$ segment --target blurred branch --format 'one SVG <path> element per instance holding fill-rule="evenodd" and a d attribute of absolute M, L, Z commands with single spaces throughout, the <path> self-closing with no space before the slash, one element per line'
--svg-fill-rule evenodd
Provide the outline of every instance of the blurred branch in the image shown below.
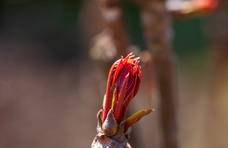
<path fill-rule="evenodd" d="M 177 118 L 176 110 L 177 101 L 176 103 L 177 98 L 176 79 L 175 73 L 175 69 L 172 52 L 171 45 L 172 37 L 171 20 L 170 15 L 166 8 L 166 4 L 164 0 L 153 0 L 155 1 L 147 0 L 138 0 L 137 3 L 140 6 L 141 10 L 142 19 L 144 27 L 144 32 L 146 37 L 146 41 L 148 45 L 148 47 L 152 52 L 155 64 L 155 68 L 157 73 L 157 78 L 161 99 L 160 98 L 161 117 L 162 127 L 164 139 L 164 146 L 167 148 L 178 148 L 177 133 L 176 126 Z"/>
<path fill-rule="evenodd" d="M 209 22 L 207 25 L 207 32 L 209 37 L 209 41 L 213 51 L 212 50 L 213 57 L 211 65 L 211 69 L 209 79 L 210 77 L 209 93 L 210 91 L 208 103 L 207 123 L 207 130 L 206 134 L 207 146 L 208 148 L 219 147 L 228 147 L 227 140 L 226 132 L 228 128 L 227 123 L 228 123 L 227 116 L 227 87 L 228 81 L 227 77 L 228 71 L 228 27 L 227 29 L 228 23 L 228 17 L 227 19 L 228 11 L 228 1 L 224 0 L 221 0 L 218 8 L 213 15 L 209 17 Z"/>
<path fill-rule="evenodd" d="M 114 60 L 112 59 L 118 55 L 126 55 L 128 47 L 129 47 L 129 42 L 124 28 L 123 13 L 120 5 L 119 0 L 97 0 L 97 3 L 101 11 L 104 20 L 106 24 L 106 27 L 105 27 L 103 32 L 96 37 L 94 41 L 94 45 L 92 48 L 94 51 L 92 55 L 97 54 L 101 54 L 101 56 L 97 55 L 97 58 L 101 57 L 103 58 L 99 58 L 107 61 Z M 98 49 L 99 50 L 101 51 L 99 53 Z"/>
<path fill-rule="evenodd" d="M 107 26 L 106 30 L 109 31 L 110 34 L 119 53 L 123 55 L 126 54 L 126 50 L 128 46 L 128 41 L 126 33 L 124 29 L 123 14 L 122 10 L 119 3 L 119 0 L 98 0 L 98 3 L 102 14 Z"/>

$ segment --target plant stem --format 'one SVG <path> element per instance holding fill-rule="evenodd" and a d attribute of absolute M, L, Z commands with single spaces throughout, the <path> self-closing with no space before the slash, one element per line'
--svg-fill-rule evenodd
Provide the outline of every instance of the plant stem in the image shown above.
<path fill-rule="evenodd" d="M 146 37 L 146 41 L 149 49 L 153 55 L 154 60 L 155 64 L 155 68 L 157 75 L 157 80 L 158 88 L 160 93 L 160 97 L 161 121 L 163 133 L 164 145 L 165 148 L 178 148 L 177 131 L 177 127 L 176 123 L 177 117 L 176 110 L 177 91 L 176 82 L 175 67 L 174 62 L 171 45 L 172 39 L 171 19 L 170 15 L 165 6 L 165 0 L 143 0 L 137 2 L 141 8 L 142 21 L 144 28 L 144 32 Z"/>
<path fill-rule="evenodd" d="M 105 30 L 108 31 L 108 32 L 111 37 L 116 48 L 118 52 L 118 55 L 126 55 L 127 51 L 126 49 L 129 47 L 129 43 L 124 27 L 123 14 L 122 10 L 120 6 L 119 0 L 97 0 L 98 4 L 99 7 L 103 16 L 104 21 L 106 22 L 106 26 Z"/>
<path fill-rule="evenodd" d="M 217 10 L 209 19 L 209 23 L 207 25 L 207 32 L 209 36 L 209 41 L 212 48 L 213 57 L 211 65 L 211 69 L 209 73 L 210 82 L 209 89 L 209 97 L 207 109 L 206 136 L 206 148 L 223 147 L 228 147 L 227 138 L 227 132 L 228 127 L 227 122 L 228 124 L 227 111 L 228 113 L 227 106 L 227 93 L 228 81 L 227 77 L 228 71 L 228 28 L 227 30 L 228 21 L 227 17 L 228 13 L 228 1 L 222 0 Z"/>

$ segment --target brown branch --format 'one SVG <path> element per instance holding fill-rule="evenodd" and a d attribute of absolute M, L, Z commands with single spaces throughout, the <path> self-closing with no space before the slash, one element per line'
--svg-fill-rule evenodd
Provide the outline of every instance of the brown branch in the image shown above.
<path fill-rule="evenodd" d="M 228 68 L 228 27 L 227 29 L 228 21 L 227 17 L 228 13 L 228 1 L 224 0 L 220 0 L 221 3 L 218 8 L 212 16 L 210 16 L 207 26 L 207 32 L 209 36 L 209 43 L 212 48 L 212 59 L 211 68 L 209 74 L 210 81 L 209 90 L 209 95 L 207 112 L 207 116 L 206 129 L 207 127 L 206 136 L 206 148 L 219 147 L 228 147 L 227 138 L 227 132 L 226 132 L 228 128 L 227 123 L 227 106 L 222 104 L 226 104 L 227 100 L 227 86 L 228 78 L 227 80 Z"/>
<path fill-rule="evenodd" d="M 103 16 L 104 19 L 107 25 L 107 30 L 110 34 L 118 51 L 121 55 L 125 55 L 126 53 L 126 49 L 127 49 L 129 45 L 126 33 L 124 29 L 124 25 L 123 16 L 122 10 L 119 3 L 119 0 L 98 0 L 99 7 Z"/>
<path fill-rule="evenodd" d="M 103 17 L 103 19 L 106 25 L 103 32 L 96 37 L 94 42 L 94 46 L 92 48 L 92 52 L 93 50 L 92 56 L 94 55 L 98 55 L 97 59 L 101 59 L 109 62 L 113 60 L 116 56 L 125 55 L 126 55 L 128 47 L 129 47 L 129 43 L 126 32 L 125 32 L 122 9 L 119 3 L 119 0 L 97 0 L 98 7 L 99 7 Z"/>
<path fill-rule="evenodd" d="M 172 52 L 171 46 L 172 36 L 171 22 L 170 13 L 167 11 L 164 0 L 141 0 L 143 1 L 138 0 L 138 4 L 141 8 L 143 25 L 147 43 L 149 49 L 153 55 L 154 60 L 155 64 L 155 68 L 157 73 L 158 88 L 159 88 L 161 100 L 160 103 L 161 114 L 161 118 L 164 140 L 164 146 L 167 148 L 178 148 L 177 133 L 177 124 L 176 126 L 177 118 L 176 110 L 175 110 L 177 103 L 176 104 L 177 95 L 176 82 L 175 69 Z"/>

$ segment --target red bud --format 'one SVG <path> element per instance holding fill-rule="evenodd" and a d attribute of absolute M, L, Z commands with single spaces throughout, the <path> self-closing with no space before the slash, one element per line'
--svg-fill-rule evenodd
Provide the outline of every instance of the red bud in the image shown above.
<path fill-rule="evenodd" d="M 106 94 L 104 98 L 103 105 L 103 110 L 104 110 L 103 114 L 102 123 L 105 120 L 110 109 L 112 109 L 115 118 L 117 122 L 118 123 L 119 123 L 123 120 L 124 116 L 125 113 L 129 103 L 137 93 L 141 79 L 141 69 L 139 65 L 139 58 L 135 57 L 136 56 L 132 54 L 134 53 L 130 53 L 124 58 L 122 58 L 116 61 L 112 66 L 109 72 L 106 91 Z"/>

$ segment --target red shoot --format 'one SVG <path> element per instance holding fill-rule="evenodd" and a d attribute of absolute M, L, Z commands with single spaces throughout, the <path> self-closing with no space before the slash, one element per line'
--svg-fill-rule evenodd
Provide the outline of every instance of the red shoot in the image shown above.
<path fill-rule="evenodd" d="M 136 94 L 138 90 L 141 78 L 141 69 L 139 65 L 139 58 L 137 57 L 132 53 L 130 53 L 124 58 L 122 58 L 116 61 L 112 66 L 109 72 L 106 90 L 106 93 L 104 97 L 103 104 L 103 112 L 102 123 L 105 120 L 110 109 L 111 109 L 118 124 L 123 120 L 125 113 L 129 103 L 133 98 Z"/>

